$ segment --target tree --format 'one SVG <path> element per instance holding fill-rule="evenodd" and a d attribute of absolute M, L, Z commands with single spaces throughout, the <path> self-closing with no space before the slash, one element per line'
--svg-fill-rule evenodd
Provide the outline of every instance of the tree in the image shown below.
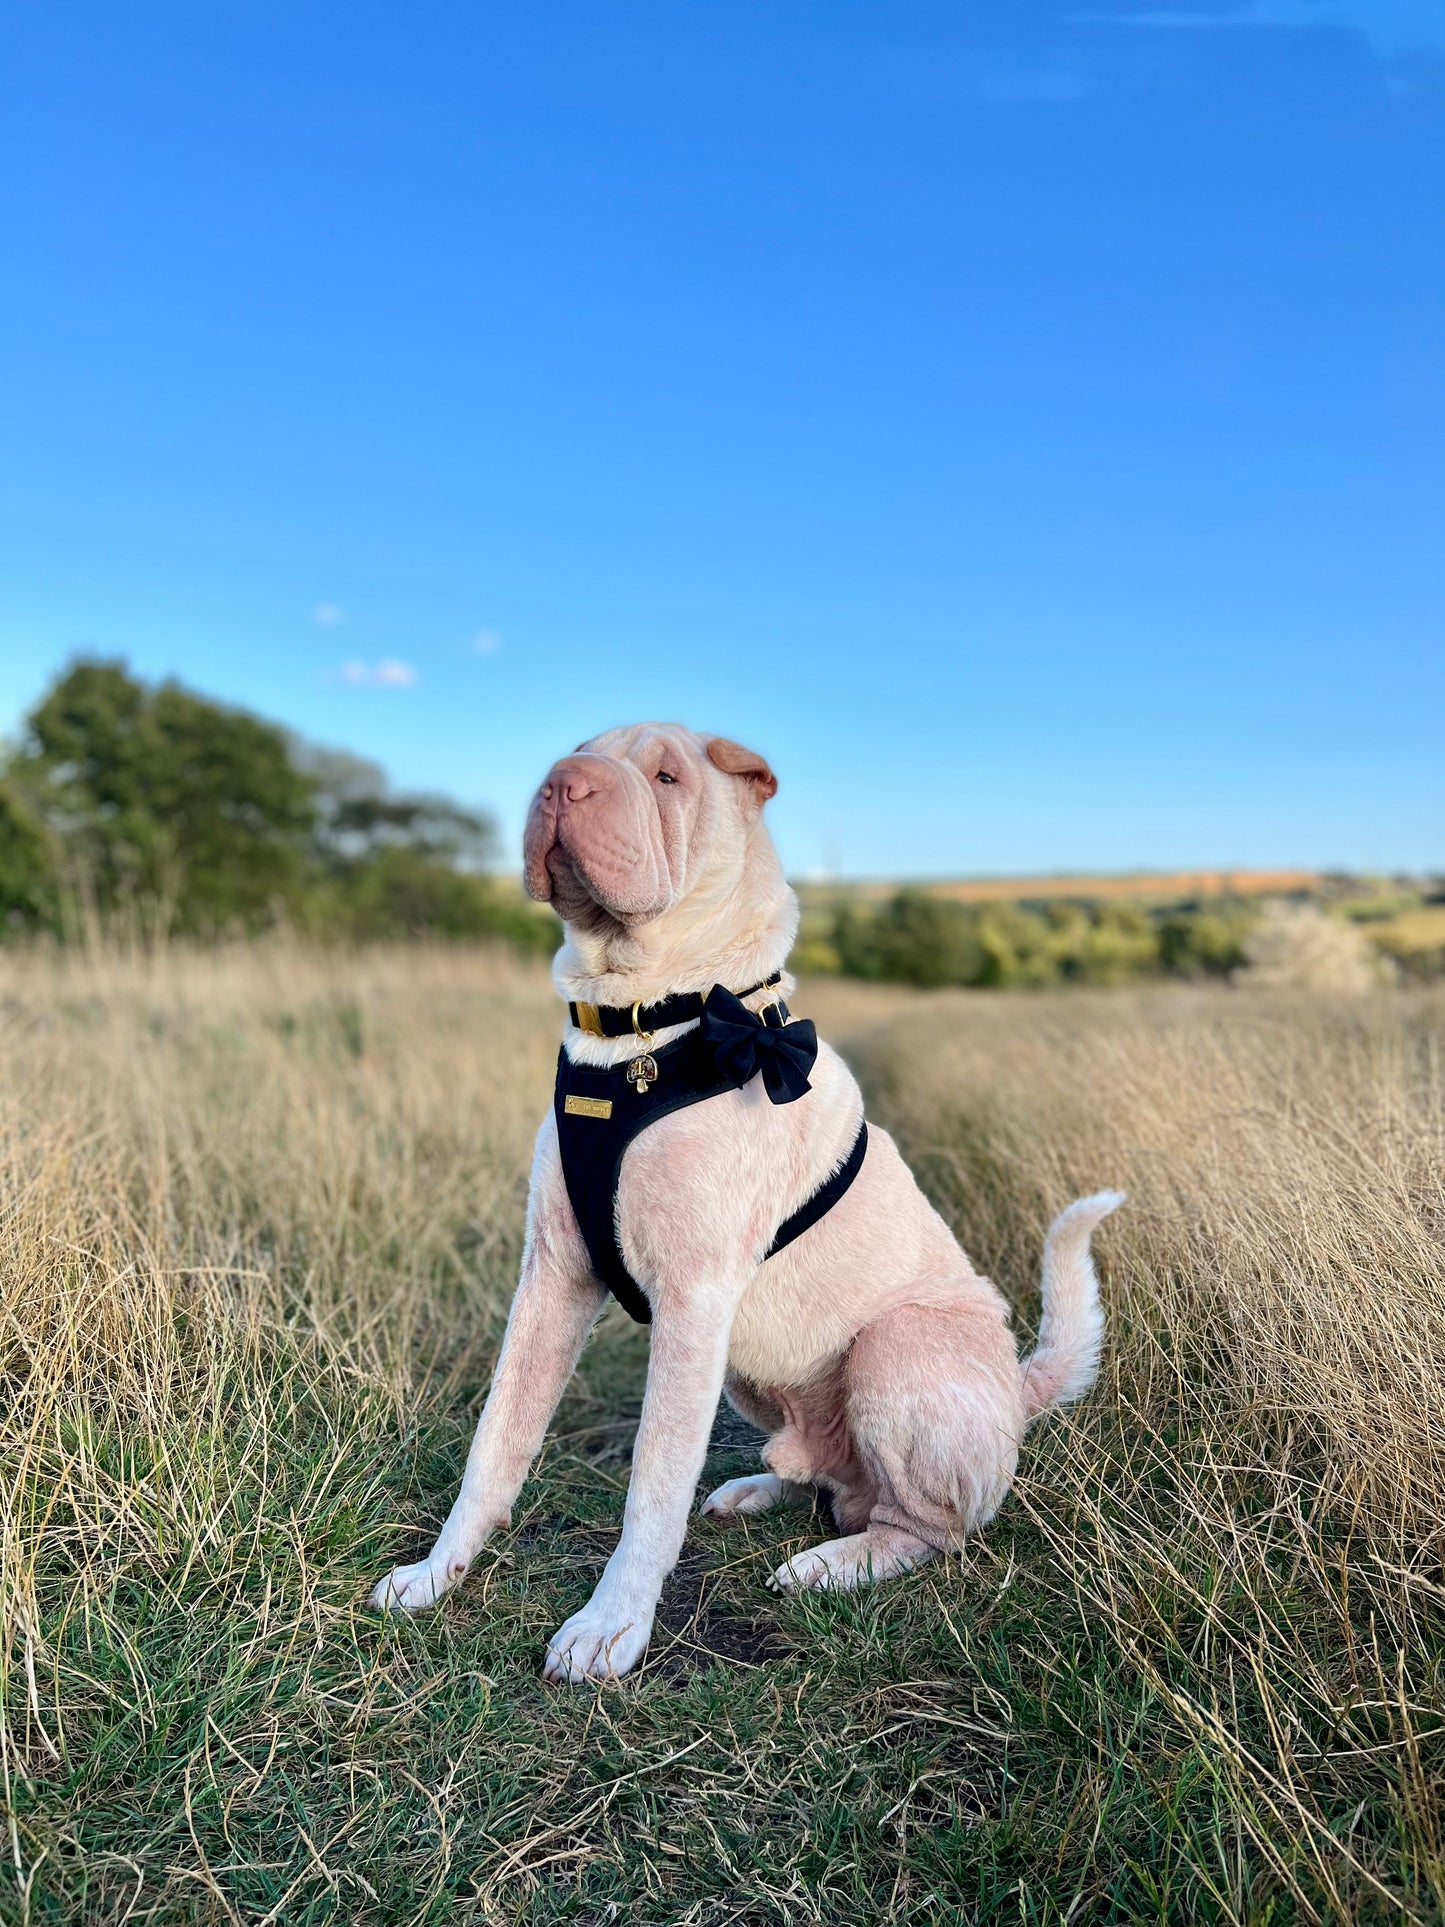
<path fill-rule="evenodd" d="M 498 937 L 531 952 L 556 948 L 555 920 L 499 887 L 486 870 L 497 840 L 492 819 L 442 796 L 394 794 L 379 766 L 346 753 L 309 746 L 277 726 L 168 682 L 155 688 L 132 676 L 124 662 L 79 661 L 66 670 L 27 720 L 20 748 L 0 770 L 0 935 L 8 929 L 60 928 L 63 899 L 78 899 L 106 918 L 127 911 L 152 929 L 202 936 L 256 931 L 283 912 L 312 934 L 367 939 L 433 935 L 458 938 Z"/>
<path fill-rule="evenodd" d="M 965 906 L 938 898 L 915 887 L 901 890 L 872 916 L 845 905 L 839 911 L 834 940 L 846 973 L 931 987 L 981 982 L 987 967 L 987 954 L 980 939 L 977 916 Z"/>
<path fill-rule="evenodd" d="M 349 874 L 386 851 L 401 849 L 440 863 L 448 868 L 478 873 L 496 855 L 496 825 L 486 813 L 468 810 L 442 795 L 392 793 L 380 766 L 344 751 L 323 748 L 290 738 L 292 761 L 313 783 L 315 814 L 313 836 L 320 859 L 336 874 Z"/>
<path fill-rule="evenodd" d="M 315 783 L 292 764 L 284 732 L 244 712 L 208 701 L 171 682 L 152 689 L 131 676 L 123 662 L 81 661 L 66 672 L 33 712 L 8 776 L 35 818 L 58 842 L 67 883 L 93 897 L 102 914 L 131 903 L 147 909 L 161 924 L 192 933 L 257 928 L 271 919 L 280 905 L 293 903 L 303 882 L 315 818 Z"/>
<path fill-rule="evenodd" d="M 32 929 L 53 927 L 58 914 L 56 853 L 51 840 L 11 786 L 0 780 L 0 935 L 8 928 Z"/>
<path fill-rule="evenodd" d="M 1391 980 L 1391 966 L 1357 925 L 1327 913 L 1316 904 L 1271 900 L 1243 946 L 1248 965 L 1239 978 L 1250 986 L 1360 994 Z"/>
<path fill-rule="evenodd" d="M 344 752 L 292 740 L 292 758 L 315 782 L 314 844 L 321 876 L 305 911 L 310 928 L 367 940 L 429 935 L 457 939 L 500 937 L 527 951 L 555 950 L 557 929 L 553 918 L 502 892 L 484 867 L 495 854 L 496 832 L 492 818 L 440 796 L 392 793 L 379 766 Z"/>
<path fill-rule="evenodd" d="M 1184 977 L 1227 976 L 1246 962 L 1244 942 L 1259 913 L 1249 907 L 1226 905 L 1208 909 L 1183 908 L 1166 913 L 1159 927 L 1159 949 L 1162 966 L 1171 974 Z"/>

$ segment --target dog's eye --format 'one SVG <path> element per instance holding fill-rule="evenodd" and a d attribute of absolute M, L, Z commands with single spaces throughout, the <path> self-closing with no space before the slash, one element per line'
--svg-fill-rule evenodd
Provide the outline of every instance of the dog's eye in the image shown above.
<path fill-rule="evenodd" d="M 662 783 L 669 784 L 674 784 L 677 779 L 672 775 L 664 771 L 659 771 L 657 780 Z"/>

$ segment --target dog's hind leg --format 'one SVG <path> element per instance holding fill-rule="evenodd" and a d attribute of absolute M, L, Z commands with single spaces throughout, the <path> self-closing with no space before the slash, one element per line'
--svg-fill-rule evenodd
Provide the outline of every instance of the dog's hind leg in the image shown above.
<path fill-rule="evenodd" d="M 767 1471 L 727 1483 L 705 1501 L 702 1511 L 723 1515 L 763 1512 L 782 1502 L 809 1503 L 818 1489 L 828 1496 L 838 1526 L 847 1533 L 867 1524 L 877 1494 L 876 1481 L 854 1448 L 847 1424 L 844 1358 L 838 1358 L 807 1384 L 755 1396 L 752 1410 L 729 1391 L 734 1404 L 756 1423 L 767 1422 L 771 1433 L 761 1454 Z"/>
<path fill-rule="evenodd" d="M 799 1484 L 766 1470 L 726 1481 L 707 1496 L 699 1508 L 700 1515 L 718 1517 L 753 1516 L 769 1510 L 781 1503 L 811 1503 L 812 1489 L 808 1483 Z M 775 1433 L 784 1422 L 782 1409 L 776 1401 L 740 1375 L 729 1373 L 723 1385 L 726 1400 L 743 1419 L 765 1433 Z"/>
<path fill-rule="evenodd" d="M 864 1528 L 792 1557 L 769 1581 L 776 1589 L 849 1588 L 895 1576 L 954 1545 L 993 1516 L 1011 1484 L 1024 1423 L 1016 1354 L 1001 1304 L 907 1305 L 886 1312 L 858 1335 L 846 1362 L 843 1391 L 851 1449 L 871 1477 L 866 1524 L 853 1508 L 839 1512 L 839 1523 Z"/>

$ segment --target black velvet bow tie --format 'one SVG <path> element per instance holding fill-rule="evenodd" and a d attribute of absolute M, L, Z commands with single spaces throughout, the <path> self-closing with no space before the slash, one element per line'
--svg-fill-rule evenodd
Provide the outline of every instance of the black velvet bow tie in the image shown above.
<path fill-rule="evenodd" d="M 735 1078 L 740 1087 L 761 1070 L 768 1095 L 774 1104 L 789 1103 L 811 1090 L 809 1078 L 818 1050 L 815 1026 L 811 1020 L 794 1020 L 774 1029 L 746 1007 L 737 996 L 721 986 L 714 986 L 706 997 L 699 1032 L 712 1051 L 719 1073 Z"/>

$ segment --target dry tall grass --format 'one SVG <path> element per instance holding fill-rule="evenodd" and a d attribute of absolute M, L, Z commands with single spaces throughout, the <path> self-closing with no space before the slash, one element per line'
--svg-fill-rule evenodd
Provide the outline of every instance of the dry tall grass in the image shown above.
<path fill-rule="evenodd" d="M 798 1521 L 700 1536 L 689 1607 L 633 1686 L 558 1700 L 535 1682 L 539 1640 L 586 1588 L 615 1514 L 643 1356 L 636 1333 L 609 1323 L 591 1351 L 516 1537 L 430 1622 L 381 1626 L 359 1609 L 366 1581 L 421 1539 L 448 1501 L 516 1267 L 530 1138 L 548 1095 L 559 1013 L 541 974 L 489 957 L 421 949 L 338 959 L 281 948 L 206 956 L 62 961 L 0 954 L 0 1761 L 11 1867 L 0 1920 L 835 1920 L 865 1904 L 881 1919 L 1440 1919 L 1445 1888 L 1442 1787 L 1445 1465 L 1445 1002 L 1401 994 L 1335 1003 L 1229 992 L 1008 998 L 817 984 L 800 1002 L 851 1053 L 885 1122 L 967 1244 L 1029 1316 L 1044 1224 L 1067 1198 L 1108 1182 L 1132 1194 L 1103 1241 L 1112 1337 L 1103 1384 L 1084 1408 L 1037 1434 L 1011 1506 L 975 1549 L 870 1599 L 776 1602 L 754 1591 Z"/>
<path fill-rule="evenodd" d="M 1114 1338 L 1105 1385 L 1019 1493 L 1077 1594 L 1152 1681 L 1184 1733 L 1205 1740 L 1255 1850 L 1284 1873 L 1283 1843 L 1302 1849 L 1338 1918 L 1350 1918 L 1368 1889 L 1410 1908 L 1384 1863 L 1330 1821 L 1343 1765 L 1361 1752 L 1392 1763 L 1387 1795 L 1415 1877 L 1438 1908 L 1442 1881 L 1441 1554 L 1445 1539 L 1445 1001 L 1331 1002 L 1221 994 L 970 1004 L 954 1000 L 938 1036 L 892 1032 L 861 1056 L 930 1188 L 1017 1289 L 1029 1275 L 1040 1231 L 1058 1199 L 1116 1180 L 1133 1194 L 1110 1292 Z M 1247 1888 L 1241 1865 L 1219 1896 L 1238 1905 Z M 1190 1685 L 1170 1664 L 1192 1659 Z"/>

